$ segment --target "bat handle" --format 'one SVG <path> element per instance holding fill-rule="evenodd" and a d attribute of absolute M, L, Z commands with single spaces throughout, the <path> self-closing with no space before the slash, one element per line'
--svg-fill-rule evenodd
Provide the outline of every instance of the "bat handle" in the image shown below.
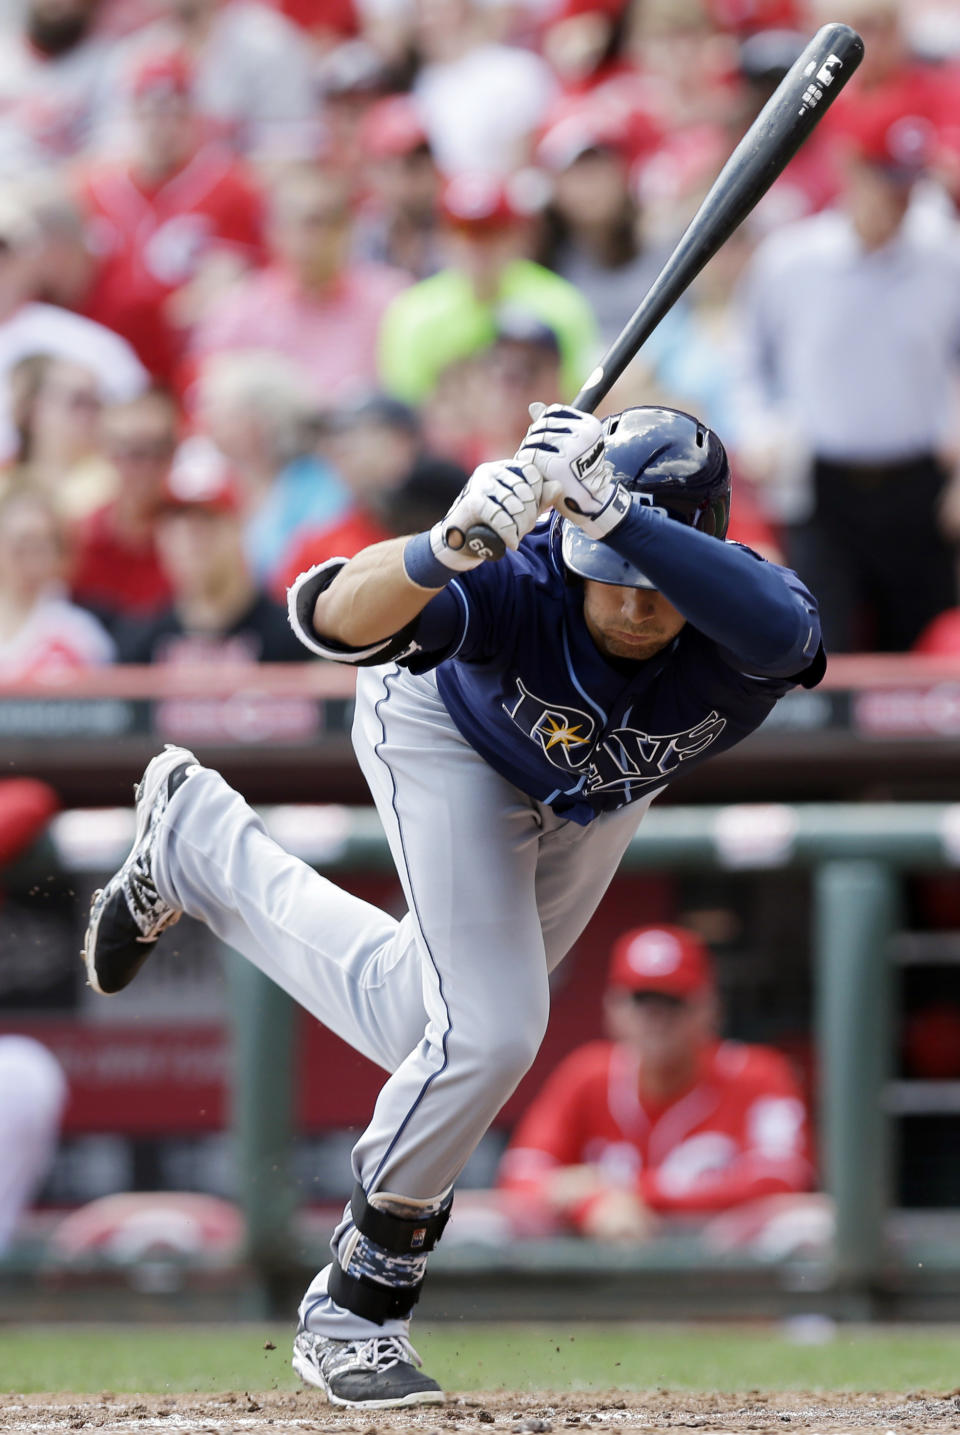
<path fill-rule="evenodd" d="M 489 527 L 482 524 L 474 524 L 464 532 L 462 544 L 458 545 L 459 551 L 466 551 L 485 561 L 499 560 L 505 552 L 505 544 L 502 538 Z"/>

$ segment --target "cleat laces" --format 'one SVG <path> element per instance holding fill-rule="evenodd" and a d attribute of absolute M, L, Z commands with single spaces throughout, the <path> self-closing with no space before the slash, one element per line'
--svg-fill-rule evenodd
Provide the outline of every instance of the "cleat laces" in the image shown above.
<path fill-rule="evenodd" d="M 380 1372 L 391 1369 L 400 1364 L 412 1364 L 422 1366 L 421 1358 L 408 1340 L 401 1336 L 375 1336 L 363 1341 L 335 1342 L 341 1348 L 329 1353 L 322 1361 L 328 1376 L 347 1367 L 354 1369 L 359 1367 Z"/>

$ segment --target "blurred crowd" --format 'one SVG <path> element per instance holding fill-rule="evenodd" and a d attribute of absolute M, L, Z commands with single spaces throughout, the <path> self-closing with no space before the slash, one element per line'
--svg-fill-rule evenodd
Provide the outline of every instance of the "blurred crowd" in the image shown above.
<path fill-rule="evenodd" d="M 866 59 L 807 145 L 644 348 L 604 405 L 660 402 L 696 412 L 723 436 L 736 471 L 732 536 L 797 569 L 821 598 L 830 650 L 960 650 L 956 571 L 960 523 L 960 12 L 954 0 L 436 0 L 3 0 L 0 82 L 0 684 L 110 664 L 301 660 L 282 611 L 286 584 L 307 565 L 434 522 L 480 460 L 512 454 L 526 427 L 529 402 L 570 399 L 639 300 L 735 144 L 821 22 L 845 19 L 864 36 Z"/>

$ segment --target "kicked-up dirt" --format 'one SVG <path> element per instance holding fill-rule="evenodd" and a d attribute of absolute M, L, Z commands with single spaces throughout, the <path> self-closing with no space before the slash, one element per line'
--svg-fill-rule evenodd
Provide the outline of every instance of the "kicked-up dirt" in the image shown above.
<path fill-rule="evenodd" d="M 329 1405 L 320 1392 L 306 1389 L 292 1392 L 227 1392 L 215 1395 L 58 1394 L 0 1395 L 0 1430 L 22 1435 L 50 1435 L 79 1431 L 109 1435 L 145 1435 L 153 1431 L 187 1432 L 191 1435 L 297 1435 L 301 1432 L 328 1432 L 333 1435 L 493 1435 L 662 1435 L 695 1431 L 718 1435 L 749 1431 L 780 1435 L 843 1435 L 847 1432 L 877 1432 L 881 1435 L 911 1435 L 915 1432 L 960 1432 L 960 1390 L 947 1396 L 921 1392 L 878 1395 L 751 1391 L 740 1395 L 694 1395 L 663 1390 L 653 1393 L 518 1394 L 501 1391 L 448 1397 L 444 1404 L 400 1410 L 349 1410 Z"/>

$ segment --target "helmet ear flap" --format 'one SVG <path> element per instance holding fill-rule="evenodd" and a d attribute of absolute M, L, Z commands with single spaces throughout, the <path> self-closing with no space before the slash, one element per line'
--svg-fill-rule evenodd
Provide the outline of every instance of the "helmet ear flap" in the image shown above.
<path fill-rule="evenodd" d="M 718 498 L 708 505 L 704 516 L 705 521 L 699 525 L 701 531 L 721 539 L 725 538 L 729 521 L 730 501 L 729 496 Z"/>

